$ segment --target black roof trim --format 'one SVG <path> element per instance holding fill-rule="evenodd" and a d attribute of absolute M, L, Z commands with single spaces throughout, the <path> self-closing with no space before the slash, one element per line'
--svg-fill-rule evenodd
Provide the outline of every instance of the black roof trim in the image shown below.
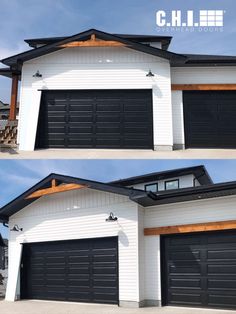
<path fill-rule="evenodd" d="M 116 40 L 127 45 L 129 48 L 159 57 L 169 60 L 177 64 L 180 62 L 182 63 L 186 60 L 185 56 L 157 48 L 153 47 L 126 39 L 118 36 L 107 33 L 95 29 L 91 29 L 86 31 L 72 36 L 57 42 L 53 43 L 37 48 L 15 55 L 1 60 L 2 63 L 9 66 L 15 66 L 20 65 L 25 61 L 50 53 L 51 53 L 64 48 L 60 47 L 62 45 L 75 40 L 84 40 L 89 39 L 92 34 L 96 35 L 100 38 L 106 40 Z"/>
<path fill-rule="evenodd" d="M 148 42 L 146 43 L 153 42 L 161 42 L 162 44 L 162 48 L 166 50 L 171 42 L 172 38 L 171 36 L 162 36 L 150 35 L 130 34 L 114 34 L 112 35 L 116 36 L 133 41 L 140 42 Z M 46 45 L 51 43 L 55 43 L 62 40 L 69 38 L 69 36 L 65 36 L 61 37 L 56 37 L 40 38 L 26 39 L 24 40 L 30 47 L 35 48 L 39 45 Z"/>
<path fill-rule="evenodd" d="M 173 68 L 174 67 L 182 67 L 180 66 L 189 67 L 210 66 L 226 66 L 230 65 L 232 66 L 236 65 L 236 56 L 216 55 L 195 54 L 194 54 L 183 54 L 187 59 L 187 61 L 181 65 L 180 64 L 179 62 L 178 64 L 172 63 Z"/>
<path fill-rule="evenodd" d="M 212 184 L 213 182 L 209 174 L 206 169 L 203 165 L 198 166 L 188 167 L 164 171 L 151 173 L 146 174 L 123 179 L 110 182 L 109 183 L 117 186 L 128 186 L 137 184 L 142 183 L 155 181 L 165 179 L 173 178 L 179 176 L 190 174 L 194 174 L 195 176 L 201 184 L 206 185 Z"/>
<path fill-rule="evenodd" d="M 170 191 L 162 191 L 158 193 L 151 193 L 156 195 L 153 199 L 153 197 L 139 196 L 137 195 L 133 200 L 138 197 L 139 202 L 142 203 L 142 206 L 146 207 L 174 203 L 190 201 L 212 198 L 228 196 L 232 195 L 236 195 L 236 180 L 231 182 L 213 184 L 206 186 L 202 186 L 187 188 L 178 189 Z"/>
<path fill-rule="evenodd" d="M 34 202 L 37 199 L 26 199 L 26 197 L 34 192 L 39 189 L 43 188 L 47 188 L 51 186 L 51 180 L 54 179 L 59 183 L 74 183 L 87 185 L 91 189 L 107 192 L 123 195 L 128 197 L 132 199 L 138 195 L 141 196 L 147 195 L 147 193 L 141 190 L 115 186 L 100 182 L 89 180 L 68 176 L 52 173 L 46 177 L 29 189 L 4 206 L 0 210 L 0 221 L 7 222 L 9 217 L 23 208 Z"/>

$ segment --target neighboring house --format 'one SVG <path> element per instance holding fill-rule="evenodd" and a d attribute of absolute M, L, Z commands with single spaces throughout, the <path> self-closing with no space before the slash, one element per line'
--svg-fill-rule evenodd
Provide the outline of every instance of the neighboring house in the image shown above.
<path fill-rule="evenodd" d="M 1 233 L 0 235 L 0 298 L 2 298 L 5 296 L 6 290 L 7 281 L 8 273 L 8 240 L 2 238 Z"/>
<path fill-rule="evenodd" d="M 8 104 L 6 104 L 1 101 L 0 102 L 0 120 L 7 120 L 9 117 L 10 109 L 10 105 Z M 18 119 L 19 107 L 19 103 L 17 103 L 17 106 L 16 119 Z"/>
<path fill-rule="evenodd" d="M 7 268 L 8 262 L 8 254 L 7 250 L 8 246 L 8 241 L 7 239 L 3 239 L 0 233 L 0 272 L 1 274 L 1 270 L 5 270 Z"/>
<path fill-rule="evenodd" d="M 0 102 L 0 120 L 3 120 L 8 119 L 10 107 L 9 105 L 4 103 L 1 100 Z"/>
<path fill-rule="evenodd" d="M 136 307 L 150 305 L 156 306 L 165 305 L 236 309 L 236 268 L 235 264 L 236 252 L 236 181 L 214 184 L 203 165 L 143 175 L 107 183 L 98 182 L 56 174 L 52 174 L 0 209 L 0 220 L 9 224 L 10 231 L 9 248 L 9 277 L 6 296 L 6 300 L 29 299 L 56 300 L 116 304 L 122 306 L 131 306 Z"/>
<path fill-rule="evenodd" d="M 15 120 L 15 110 L 18 79 L 21 80 L 20 111 L 18 141 L 20 150 L 33 150 L 37 148 L 106 148 L 167 150 L 189 148 L 236 148 L 236 112 L 235 108 L 236 90 L 236 57 L 174 53 L 167 50 L 172 38 L 167 36 L 157 36 L 112 34 L 93 29 L 72 36 L 34 39 L 25 40 L 33 49 L 2 60 L 8 68 L 0 69 L 0 75 L 13 77 L 10 120 Z"/>

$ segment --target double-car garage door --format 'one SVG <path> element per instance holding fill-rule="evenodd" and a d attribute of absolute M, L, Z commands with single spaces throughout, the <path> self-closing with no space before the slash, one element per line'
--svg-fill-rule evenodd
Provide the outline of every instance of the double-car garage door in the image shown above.
<path fill-rule="evenodd" d="M 236 148 L 236 91 L 183 91 L 184 115 L 185 141 L 186 148 Z"/>
<path fill-rule="evenodd" d="M 117 149 L 121 148 L 134 149 L 153 149 L 153 131 L 152 94 L 152 90 L 90 90 L 86 91 L 80 90 L 62 91 L 58 91 L 43 91 L 41 101 L 38 126 L 36 142 L 36 148 L 112 148 Z"/>
<path fill-rule="evenodd" d="M 112 238 L 106 238 L 65 241 L 39 243 L 23 245 L 23 250 L 21 274 L 21 299 L 27 299 L 56 300 L 66 301 L 89 302 L 114 304 L 118 304 L 118 244 L 117 237 Z"/>
<path fill-rule="evenodd" d="M 174 235 L 163 237 L 163 253 L 162 268 L 163 274 L 162 283 L 164 304 L 169 305 L 178 305 L 217 308 L 223 308 L 236 309 L 236 231 L 226 232 L 206 233 L 186 235 Z"/>

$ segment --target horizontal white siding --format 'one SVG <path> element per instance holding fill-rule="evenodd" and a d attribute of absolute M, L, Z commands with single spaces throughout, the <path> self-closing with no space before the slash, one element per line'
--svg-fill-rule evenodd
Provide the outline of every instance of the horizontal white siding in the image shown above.
<path fill-rule="evenodd" d="M 145 212 L 144 227 L 156 227 L 186 224 L 210 222 L 232 220 L 236 220 L 236 196 L 224 197 L 211 199 L 164 205 L 145 208 Z M 145 283 L 146 287 L 145 292 L 145 299 L 157 300 L 161 300 L 161 282 L 160 259 L 160 244 L 159 246 L 160 236 L 145 236 L 145 256 L 146 254 L 145 274 L 146 278 Z"/>
<path fill-rule="evenodd" d="M 121 48 L 74 48 L 64 49 L 29 61 L 24 63 L 22 71 L 22 82 L 21 86 L 19 136 L 20 150 L 33 150 L 34 146 L 40 101 L 41 94 L 40 89 L 74 89 L 78 90 L 87 89 L 152 89 L 153 93 L 154 145 L 173 145 L 172 122 L 171 92 L 170 85 L 170 66 L 168 61 L 160 58 L 126 48 Z M 149 68 L 156 75 L 152 78 L 146 77 Z M 42 75 L 42 78 L 32 78 L 38 69 Z"/>
<path fill-rule="evenodd" d="M 236 196 L 230 197 L 223 197 L 211 199 L 194 201 L 190 202 L 179 203 L 157 206 L 146 208 L 145 213 L 145 227 L 153 227 L 177 225 L 181 224 L 202 223 L 207 222 L 222 221 L 227 220 L 236 219 Z"/>
<path fill-rule="evenodd" d="M 190 174 L 188 175 L 178 177 L 168 178 L 170 179 L 162 180 L 152 181 L 144 183 L 133 185 L 134 188 L 143 190 L 145 189 L 145 185 L 148 184 L 154 183 L 158 183 L 158 190 L 160 191 L 165 190 L 165 181 L 175 180 L 178 179 L 179 181 L 179 188 L 183 188 L 192 187 L 194 186 L 194 175 Z"/>
<path fill-rule="evenodd" d="M 137 204 L 133 203 L 126 197 L 116 195 L 87 189 L 60 193 L 43 197 L 20 211 L 11 217 L 9 223 L 11 229 L 14 224 L 17 224 L 23 228 L 23 232 L 18 233 L 10 232 L 9 250 L 10 252 L 9 277 L 7 292 L 7 300 L 13 300 L 15 296 L 16 284 L 16 274 L 19 269 L 20 253 L 14 256 L 15 250 L 20 251 L 21 243 L 63 240 L 104 237 L 113 236 L 119 236 L 119 289 L 120 293 L 119 298 L 122 301 L 131 301 L 138 302 L 140 297 L 139 292 L 138 248 L 138 213 Z M 105 220 L 112 211 L 118 218 L 118 222 L 108 223 Z"/>
<path fill-rule="evenodd" d="M 225 84 L 236 83 L 236 66 L 223 67 L 221 66 L 214 67 L 186 67 L 180 68 L 182 67 L 171 68 L 171 84 L 203 84 L 212 83 Z"/>

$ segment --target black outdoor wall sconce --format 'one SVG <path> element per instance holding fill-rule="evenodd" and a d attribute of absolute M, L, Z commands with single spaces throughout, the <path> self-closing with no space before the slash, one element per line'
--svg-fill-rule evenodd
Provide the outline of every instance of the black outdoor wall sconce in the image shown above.
<path fill-rule="evenodd" d="M 12 231 L 16 232 L 23 231 L 23 228 L 20 228 L 16 223 L 13 228 L 9 230 Z"/>
<path fill-rule="evenodd" d="M 38 69 L 37 72 L 32 76 L 36 78 L 41 78 L 42 76 L 42 75 L 39 71 Z"/>
<path fill-rule="evenodd" d="M 149 68 L 149 71 L 146 75 L 146 77 L 154 77 L 155 76 Z"/>
<path fill-rule="evenodd" d="M 114 216 L 115 215 L 111 212 L 109 216 L 106 220 L 106 222 L 113 222 L 118 220 L 118 218 Z"/>

